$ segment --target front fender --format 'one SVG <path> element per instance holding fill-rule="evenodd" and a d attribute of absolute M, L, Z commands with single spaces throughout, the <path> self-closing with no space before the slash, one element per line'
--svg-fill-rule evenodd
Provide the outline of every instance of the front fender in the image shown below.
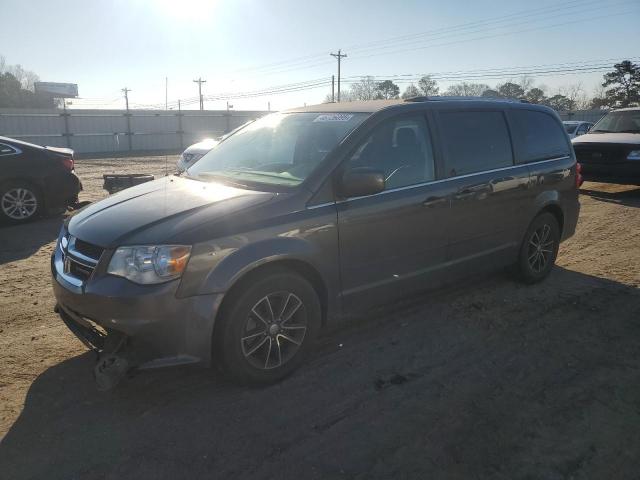
<path fill-rule="evenodd" d="M 327 281 L 326 275 L 330 272 L 322 272 L 319 262 L 323 255 L 316 245 L 298 238 L 285 238 L 267 239 L 239 248 L 226 256 L 208 273 L 201 285 L 199 293 L 214 292 L 218 293 L 226 291 L 248 272 L 260 266 L 278 261 L 291 260 L 304 262 L 318 272 L 326 285 Z"/>

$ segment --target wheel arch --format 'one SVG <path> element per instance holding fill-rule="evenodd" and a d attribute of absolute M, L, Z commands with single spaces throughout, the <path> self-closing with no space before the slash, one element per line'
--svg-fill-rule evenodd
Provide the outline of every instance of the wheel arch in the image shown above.
<path fill-rule="evenodd" d="M 288 258 L 284 257 L 265 262 L 254 264 L 247 268 L 233 280 L 225 294 L 215 316 L 214 327 L 220 324 L 219 317 L 225 314 L 225 311 L 237 295 L 242 291 L 243 287 L 249 283 L 258 276 L 271 272 L 285 271 L 294 272 L 306 279 L 312 286 L 316 292 L 321 306 L 322 322 L 322 326 L 326 325 L 330 307 L 329 302 L 329 294 L 327 284 L 325 280 L 317 269 L 310 262 L 296 258 Z"/>
<path fill-rule="evenodd" d="M 541 209 L 538 213 L 538 215 L 545 213 L 550 213 L 555 217 L 558 222 L 559 227 L 560 231 L 560 236 L 562 237 L 563 230 L 564 226 L 564 214 L 559 204 L 555 203 L 549 203 Z"/>
<path fill-rule="evenodd" d="M 558 222 L 560 230 L 561 238 L 563 232 L 565 220 L 564 216 L 564 212 L 561 204 L 559 191 L 554 190 L 549 190 L 542 193 L 537 197 L 535 202 L 536 210 L 535 216 L 530 220 L 532 221 L 539 215 L 546 212 L 552 214 Z"/>

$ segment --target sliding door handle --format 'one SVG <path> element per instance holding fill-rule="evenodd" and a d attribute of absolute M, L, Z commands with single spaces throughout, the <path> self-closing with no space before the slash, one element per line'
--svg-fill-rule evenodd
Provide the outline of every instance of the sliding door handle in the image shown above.
<path fill-rule="evenodd" d="M 421 204 L 425 207 L 429 207 L 430 208 L 445 204 L 448 200 L 447 197 L 429 197 Z"/>

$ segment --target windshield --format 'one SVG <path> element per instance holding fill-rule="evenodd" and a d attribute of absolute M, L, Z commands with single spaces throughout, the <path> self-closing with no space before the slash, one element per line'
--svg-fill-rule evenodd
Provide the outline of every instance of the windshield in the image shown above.
<path fill-rule="evenodd" d="M 221 177 L 240 182 L 253 182 L 289 186 L 297 186 L 323 161 L 327 154 L 337 146 L 343 138 L 364 120 L 369 115 L 362 113 L 276 113 L 264 117 L 240 130 L 220 143 L 187 170 L 187 174 L 203 180 L 214 180 Z"/>
<path fill-rule="evenodd" d="M 607 133 L 640 133 L 640 110 L 628 111 L 610 112 L 597 122 L 590 133 L 598 132 Z"/>
<path fill-rule="evenodd" d="M 569 124 L 565 123 L 564 125 L 565 129 L 568 134 L 573 134 L 576 130 L 578 126 L 578 124 Z"/>

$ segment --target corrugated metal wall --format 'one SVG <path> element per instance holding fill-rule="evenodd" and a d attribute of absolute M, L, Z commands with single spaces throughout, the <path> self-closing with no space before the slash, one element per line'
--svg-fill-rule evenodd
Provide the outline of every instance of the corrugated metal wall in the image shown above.
<path fill-rule="evenodd" d="M 257 118 L 267 113 L 263 111 L 210 111 L 188 110 L 178 111 L 130 110 L 128 119 L 126 110 L 70 110 L 64 111 L 52 109 L 0 109 L 0 135 L 18 139 L 37 144 L 72 148 L 78 153 L 106 153 L 156 151 L 180 151 L 190 145 L 208 137 L 218 137 L 250 120 Z M 563 120 L 579 120 L 595 122 L 605 114 L 606 110 L 587 110 L 583 111 L 558 112 Z"/>
<path fill-rule="evenodd" d="M 205 138 L 218 137 L 250 120 L 257 118 L 267 113 L 263 111 L 210 111 L 188 110 L 178 111 L 130 110 L 128 115 L 125 110 L 96 110 L 0 109 L 0 136 L 6 136 L 37 144 L 72 148 L 78 153 L 105 153 L 155 151 L 179 151 Z"/>

